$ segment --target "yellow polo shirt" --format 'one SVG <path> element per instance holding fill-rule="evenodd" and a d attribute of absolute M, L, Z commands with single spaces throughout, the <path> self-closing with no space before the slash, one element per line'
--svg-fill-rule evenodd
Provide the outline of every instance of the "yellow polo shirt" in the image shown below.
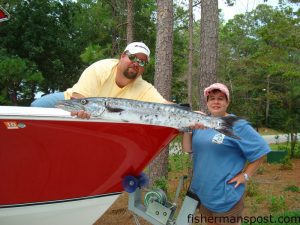
<path fill-rule="evenodd" d="M 65 99 L 70 99 L 73 92 L 78 93 L 86 97 L 109 97 L 124 98 L 138 100 L 142 101 L 162 103 L 166 101 L 159 93 L 154 86 L 142 79 L 141 75 L 135 80 L 133 82 L 122 88 L 118 87 L 115 81 L 116 75 L 116 70 L 119 59 L 105 59 L 94 63 L 92 65 L 85 69 L 77 83 L 71 88 L 67 89 L 64 93 Z"/>

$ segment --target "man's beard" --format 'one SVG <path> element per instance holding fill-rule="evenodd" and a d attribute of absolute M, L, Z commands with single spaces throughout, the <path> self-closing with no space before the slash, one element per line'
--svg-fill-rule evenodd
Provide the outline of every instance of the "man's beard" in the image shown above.
<path fill-rule="evenodd" d="M 138 74 L 138 72 L 133 72 L 129 73 L 129 69 L 131 69 L 130 68 L 126 69 L 123 73 L 126 78 L 132 80 L 136 78 Z"/>

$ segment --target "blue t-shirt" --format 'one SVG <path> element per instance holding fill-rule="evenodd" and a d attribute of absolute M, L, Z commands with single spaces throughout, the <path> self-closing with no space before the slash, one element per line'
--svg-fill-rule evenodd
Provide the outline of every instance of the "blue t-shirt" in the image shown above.
<path fill-rule="evenodd" d="M 236 188 L 234 188 L 235 183 L 229 184 L 227 182 L 243 170 L 246 161 L 252 162 L 262 157 L 271 151 L 267 143 L 253 128 L 246 120 L 239 120 L 234 124 L 233 129 L 234 134 L 240 137 L 240 140 L 232 138 L 220 133 L 213 129 L 197 130 L 193 131 L 192 141 L 193 159 L 194 169 L 193 178 L 191 184 L 191 189 L 199 198 L 202 204 L 211 211 L 218 212 L 227 212 L 240 200 L 245 190 L 245 185 L 241 184 Z"/>

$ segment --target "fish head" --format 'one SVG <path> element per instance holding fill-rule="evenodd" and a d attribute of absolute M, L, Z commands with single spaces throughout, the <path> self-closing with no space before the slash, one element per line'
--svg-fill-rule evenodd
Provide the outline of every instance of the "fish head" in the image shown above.
<path fill-rule="evenodd" d="M 74 112 L 82 110 L 87 111 L 87 105 L 89 104 L 89 100 L 87 99 L 72 99 L 70 100 L 62 100 L 58 101 L 55 105 L 55 107 L 71 112 Z"/>

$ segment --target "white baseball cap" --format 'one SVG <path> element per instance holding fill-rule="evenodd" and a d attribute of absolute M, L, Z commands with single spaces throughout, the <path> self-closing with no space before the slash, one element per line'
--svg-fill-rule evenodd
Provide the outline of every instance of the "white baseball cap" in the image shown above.
<path fill-rule="evenodd" d="M 147 57 L 148 62 L 150 59 L 150 51 L 148 47 L 142 42 L 133 42 L 129 44 L 128 44 L 124 51 L 124 52 L 128 51 L 131 54 L 142 53 L 146 55 Z"/>

